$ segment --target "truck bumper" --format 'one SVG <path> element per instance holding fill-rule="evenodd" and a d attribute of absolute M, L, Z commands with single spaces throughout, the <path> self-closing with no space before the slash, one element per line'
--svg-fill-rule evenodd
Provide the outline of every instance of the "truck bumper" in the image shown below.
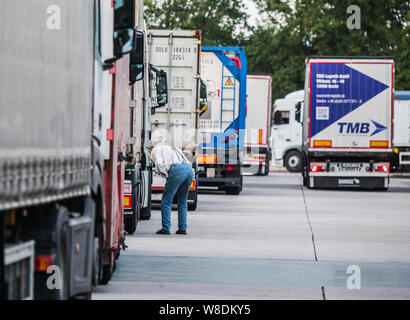
<path fill-rule="evenodd" d="M 310 176 L 308 183 L 309 188 L 346 188 L 369 189 L 387 189 L 389 186 L 389 177 L 366 177 L 332 176 Z"/>
<path fill-rule="evenodd" d="M 199 186 L 202 187 L 231 187 L 240 186 L 242 181 L 241 180 L 241 176 L 237 176 L 239 177 L 221 178 L 199 178 Z"/>

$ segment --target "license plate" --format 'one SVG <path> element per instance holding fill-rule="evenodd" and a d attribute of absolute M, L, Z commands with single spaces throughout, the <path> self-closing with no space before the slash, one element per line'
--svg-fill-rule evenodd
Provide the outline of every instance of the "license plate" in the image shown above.
<path fill-rule="evenodd" d="M 215 176 L 215 168 L 207 168 L 207 177 L 210 178 L 214 178 Z"/>
<path fill-rule="evenodd" d="M 162 197 L 162 193 L 152 193 L 151 195 L 151 199 L 155 201 L 161 201 Z"/>
<path fill-rule="evenodd" d="M 365 163 L 333 163 L 331 166 L 331 171 L 342 172 L 366 172 L 366 168 L 368 168 L 369 164 Z"/>

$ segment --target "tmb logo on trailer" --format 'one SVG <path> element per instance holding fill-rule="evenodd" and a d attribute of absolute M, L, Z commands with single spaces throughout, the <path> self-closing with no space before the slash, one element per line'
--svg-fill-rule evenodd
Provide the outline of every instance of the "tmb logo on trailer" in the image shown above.
<path fill-rule="evenodd" d="M 391 113 L 392 109 L 385 107 L 391 105 L 391 83 L 393 83 L 392 67 L 391 63 L 378 63 L 376 68 L 374 63 L 318 62 L 311 62 L 310 67 L 310 112 L 311 116 L 310 127 L 311 147 L 340 148 L 355 148 L 366 149 L 376 147 L 391 147 L 391 125 L 388 121 L 392 116 L 386 116 L 386 112 Z M 378 139 L 376 143 L 371 139 Z"/>
<path fill-rule="evenodd" d="M 361 134 L 368 135 L 370 132 L 371 123 L 375 126 L 374 131 L 369 136 L 373 136 L 382 131 L 387 129 L 387 127 L 380 124 L 375 121 L 371 120 L 370 121 L 372 122 L 355 122 L 357 123 L 351 122 L 338 122 L 339 128 L 339 133 L 342 134 Z"/>

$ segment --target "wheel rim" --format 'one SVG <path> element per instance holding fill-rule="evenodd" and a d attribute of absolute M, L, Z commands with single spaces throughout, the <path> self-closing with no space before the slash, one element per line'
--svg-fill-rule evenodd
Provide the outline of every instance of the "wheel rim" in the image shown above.
<path fill-rule="evenodd" d="M 288 163 L 290 167 L 294 168 L 298 166 L 300 162 L 300 160 L 298 156 L 291 156 L 288 161 Z"/>

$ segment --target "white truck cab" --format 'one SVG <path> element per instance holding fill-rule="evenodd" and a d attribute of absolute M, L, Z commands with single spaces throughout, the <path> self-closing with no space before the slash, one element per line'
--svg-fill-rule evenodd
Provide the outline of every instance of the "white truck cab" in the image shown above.
<path fill-rule="evenodd" d="M 278 99 L 274 102 L 272 122 L 272 127 L 270 139 L 270 144 L 272 152 L 272 160 L 274 166 L 285 166 L 289 172 L 300 172 L 302 163 L 301 158 L 302 130 L 304 90 L 299 90 L 290 93 L 283 98 Z"/>

